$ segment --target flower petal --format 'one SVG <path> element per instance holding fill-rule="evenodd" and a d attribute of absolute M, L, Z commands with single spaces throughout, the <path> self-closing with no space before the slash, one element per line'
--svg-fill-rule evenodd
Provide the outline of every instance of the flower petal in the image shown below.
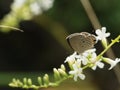
<path fill-rule="evenodd" d="M 74 81 L 77 81 L 78 76 L 76 75 L 74 75 Z"/>
<path fill-rule="evenodd" d="M 97 63 L 99 64 L 97 64 L 99 68 L 103 68 L 104 67 L 104 63 L 100 62 Z"/>
<path fill-rule="evenodd" d="M 110 33 L 106 33 L 106 37 L 109 37 L 110 35 Z"/>
<path fill-rule="evenodd" d="M 97 28 L 96 33 L 98 36 L 101 32 L 101 30 L 99 29 L 98 30 Z"/>
<path fill-rule="evenodd" d="M 101 28 L 103 33 L 107 32 L 106 31 L 106 27 L 103 27 Z"/>
<path fill-rule="evenodd" d="M 84 80 L 85 79 L 85 75 L 84 74 L 80 74 L 79 77 L 80 79 Z"/>
<path fill-rule="evenodd" d="M 94 70 L 96 70 L 97 66 L 95 65 L 91 68 Z"/>

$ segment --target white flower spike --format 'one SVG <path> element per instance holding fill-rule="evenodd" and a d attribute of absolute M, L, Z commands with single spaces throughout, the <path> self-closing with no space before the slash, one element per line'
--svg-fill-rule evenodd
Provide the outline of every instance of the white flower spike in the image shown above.
<path fill-rule="evenodd" d="M 109 71 L 110 70 L 119 62 L 120 62 L 120 57 L 119 59 L 117 58 L 114 60 L 112 60 L 108 58 L 106 58 L 102 56 L 104 53 L 104 52 L 100 54 L 97 56 L 96 51 L 96 49 L 94 48 L 86 50 L 84 52 L 77 54 L 79 53 L 75 52 L 71 55 L 66 58 L 65 63 L 67 62 L 70 68 L 69 74 L 73 76 L 75 82 L 79 78 L 83 80 L 85 79 L 85 75 L 83 74 L 83 70 L 87 69 L 85 68 L 90 68 L 94 70 L 96 70 L 97 67 L 102 69 L 103 67 L 104 69 L 104 62 L 109 63 L 107 64 L 111 64 L 110 65 Z M 101 29 L 96 30 L 96 34 L 97 34 L 96 38 L 97 40 L 101 40 L 105 48 L 108 49 L 107 42 L 106 38 L 110 36 L 110 35 L 109 31 L 107 34 L 106 31 L 106 27 L 102 27 Z M 78 46 L 79 48 L 79 45 Z"/>

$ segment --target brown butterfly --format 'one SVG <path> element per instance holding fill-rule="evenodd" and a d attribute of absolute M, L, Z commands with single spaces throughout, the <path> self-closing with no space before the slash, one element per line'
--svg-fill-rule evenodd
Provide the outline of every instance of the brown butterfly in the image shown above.
<path fill-rule="evenodd" d="M 70 35 L 66 38 L 68 42 L 68 43 L 73 50 L 80 54 L 87 50 L 92 48 L 92 46 L 93 48 L 96 42 L 96 38 L 95 35 L 91 34 L 87 32 L 82 32 L 80 33 L 75 33 Z"/>

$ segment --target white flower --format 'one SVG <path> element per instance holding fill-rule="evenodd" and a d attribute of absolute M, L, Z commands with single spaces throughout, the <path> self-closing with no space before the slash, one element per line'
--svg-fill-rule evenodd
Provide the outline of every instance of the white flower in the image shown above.
<path fill-rule="evenodd" d="M 89 59 L 90 58 L 96 58 L 96 56 L 97 56 L 95 52 L 96 51 L 95 47 L 94 49 L 90 49 L 84 52 L 85 53 L 81 54 Z"/>
<path fill-rule="evenodd" d="M 51 8 L 53 5 L 54 0 L 39 0 L 37 1 L 33 1 L 35 2 L 31 3 L 30 8 L 33 14 L 38 15 L 38 14 L 42 14 L 43 12 L 44 11 L 45 11 Z"/>
<path fill-rule="evenodd" d="M 47 10 L 51 8 L 53 5 L 54 0 L 39 0 L 40 6 L 43 10 Z"/>
<path fill-rule="evenodd" d="M 73 63 L 75 61 L 76 53 L 75 51 L 72 55 L 68 56 L 64 62 L 64 63 L 68 62 L 72 62 Z"/>
<path fill-rule="evenodd" d="M 73 70 L 68 73 L 74 75 L 74 79 L 76 82 L 78 77 L 83 80 L 85 79 L 85 76 L 82 72 L 82 68 L 79 67 L 75 64 L 73 64 Z"/>
<path fill-rule="evenodd" d="M 42 14 L 42 10 L 37 2 L 33 2 L 32 4 L 31 2 L 30 8 L 31 12 L 36 15 L 41 14 Z"/>
<path fill-rule="evenodd" d="M 92 63 L 92 67 L 90 67 L 94 70 L 96 70 L 97 67 L 102 68 L 104 67 L 104 63 L 101 62 L 101 60 L 96 61 L 97 56 L 96 52 L 95 54 L 96 49 L 90 49 L 83 53 L 83 56 L 86 57 L 88 62 L 86 63 Z"/>
<path fill-rule="evenodd" d="M 81 60 L 83 65 L 87 65 L 85 64 L 89 63 L 93 62 L 93 59 L 94 61 L 97 56 L 96 53 L 95 54 L 96 49 L 90 49 L 86 51 L 82 54 L 84 56 L 82 58 L 84 59 Z"/>
<path fill-rule="evenodd" d="M 96 61 L 92 67 L 93 70 L 96 70 L 97 66 L 100 68 L 103 68 L 104 67 L 104 63 L 101 62 L 101 60 L 97 61 Z"/>
<path fill-rule="evenodd" d="M 116 67 L 117 63 L 119 63 L 120 62 L 120 58 L 115 58 L 117 59 L 113 60 L 109 58 L 103 58 L 104 61 L 111 65 L 109 69 L 110 71 L 115 65 Z"/>
<path fill-rule="evenodd" d="M 106 27 L 102 27 L 101 31 L 100 29 L 97 29 L 96 32 L 97 36 L 96 37 L 97 41 L 100 40 L 101 40 L 103 45 L 104 45 L 105 48 L 107 48 L 107 42 L 106 38 L 110 36 L 110 33 L 106 33 Z"/>
<path fill-rule="evenodd" d="M 12 9 L 21 7 L 25 2 L 25 0 L 14 0 L 14 1 L 11 7 L 12 7 Z"/>
<path fill-rule="evenodd" d="M 77 55 L 77 52 L 74 52 L 72 55 L 68 56 L 64 62 L 67 63 L 65 62 L 70 62 L 74 63 L 75 61 L 75 60 L 79 59 L 80 60 L 81 59 L 81 55 Z"/>
<path fill-rule="evenodd" d="M 95 37 L 99 40 L 101 40 L 105 39 L 105 38 L 110 36 L 110 33 L 106 33 L 106 27 L 102 27 L 101 31 L 100 29 L 97 29 L 96 31 L 97 37 Z"/>

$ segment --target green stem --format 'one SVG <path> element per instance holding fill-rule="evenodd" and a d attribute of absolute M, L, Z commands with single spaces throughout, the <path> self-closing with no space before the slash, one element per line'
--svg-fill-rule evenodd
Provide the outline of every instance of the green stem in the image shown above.
<path fill-rule="evenodd" d="M 120 34 L 118 37 L 113 40 L 112 41 L 103 51 L 99 54 L 95 60 L 95 61 L 100 59 L 103 54 L 113 45 L 117 42 L 118 42 L 120 38 Z M 85 66 L 81 69 L 85 69 L 91 66 L 90 65 L 90 64 L 89 64 Z"/>
<path fill-rule="evenodd" d="M 113 40 L 112 41 L 101 53 L 97 56 L 96 60 L 99 60 L 102 55 L 113 45 L 117 42 L 118 42 L 120 38 L 120 34 L 118 37 Z"/>
<path fill-rule="evenodd" d="M 89 64 L 85 66 L 81 69 L 85 69 L 89 67 L 91 65 Z"/>

